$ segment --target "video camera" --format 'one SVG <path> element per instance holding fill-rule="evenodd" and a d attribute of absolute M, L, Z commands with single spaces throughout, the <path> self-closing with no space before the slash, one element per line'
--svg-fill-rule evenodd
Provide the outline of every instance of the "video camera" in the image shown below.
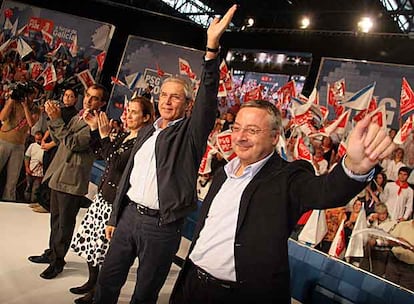
<path fill-rule="evenodd" d="M 37 96 L 44 93 L 43 86 L 32 80 L 30 80 L 26 82 L 22 82 L 12 83 L 10 86 L 11 93 L 10 96 L 12 99 L 18 102 L 22 102 L 27 97 L 28 97 L 33 94 L 37 90 L 38 93 Z"/>

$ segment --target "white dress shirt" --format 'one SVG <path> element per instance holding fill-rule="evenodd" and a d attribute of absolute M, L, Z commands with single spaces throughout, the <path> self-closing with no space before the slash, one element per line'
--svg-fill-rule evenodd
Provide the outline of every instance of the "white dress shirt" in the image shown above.
<path fill-rule="evenodd" d="M 203 228 L 189 257 L 195 265 L 200 267 L 215 277 L 219 279 L 230 281 L 236 281 L 234 253 L 235 234 L 241 197 L 245 189 L 252 179 L 265 164 L 273 153 L 266 158 L 246 167 L 242 175 L 238 177 L 235 174 L 240 166 L 240 159 L 236 158 L 230 161 L 224 168 L 227 178 L 213 200 L 210 208 Z"/>
<path fill-rule="evenodd" d="M 131 186 L 127 192 L 129 199 L 134 202 L 140 204 L 149 208 L 159 210 L 158 190 L 156 164 L 155 145 L 158 136 L 163 129 L 159 128 L 162 122 L 162 118 L 158 118 L 154 123 L 155 130 L 151 137 L 148 138 L 134 156 L 134 162 L 129 181 Z M 183 117 L 167 124 L 167 128 L 182 120 Z"/>

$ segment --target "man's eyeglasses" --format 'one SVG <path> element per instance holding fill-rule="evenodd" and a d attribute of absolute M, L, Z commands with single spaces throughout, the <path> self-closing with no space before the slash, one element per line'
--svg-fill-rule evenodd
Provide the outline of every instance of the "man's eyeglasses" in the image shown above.
<path fill-rule="evenodd" d="M 243 128 L 239 126 L 235 125 L 234 125 L 232 126 L 231 127 L 231 131 L 234 133 L 238 133 L 244 131 L 245 131 L 250 135 L 257 135 L 264 131 L 269 130 L 275 130 L 273 129 L 262 129 L 254 127 L 249 127 Z"/>

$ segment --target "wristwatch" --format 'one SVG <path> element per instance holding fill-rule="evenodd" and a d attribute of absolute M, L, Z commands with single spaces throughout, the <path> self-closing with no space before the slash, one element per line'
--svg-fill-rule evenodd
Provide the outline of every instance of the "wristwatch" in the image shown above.
<path fill-rule="evenodd" d="M 207 52 L 218 53 L 220 51 L 220 47 L 215 48 L 211 48 L 207 46 L 206 45 L 206 50 Z"/>

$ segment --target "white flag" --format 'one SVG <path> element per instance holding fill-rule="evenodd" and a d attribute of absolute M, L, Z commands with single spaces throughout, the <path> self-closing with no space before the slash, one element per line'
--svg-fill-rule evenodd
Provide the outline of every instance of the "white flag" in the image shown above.
<path fill-rule="evenodd" d="M 351 236 L 345 255 L 346 258 L 351 257 L 363 257 L 364 255 L 364 246 L 367 240 L 367 235 L 365 234 L 356 234 L 357 231 L 367 228 L 367 222 L 365 210 L 363 206 L 362 205 L 361 210 L 360 210 L 352 232 Z"/>
<path fill-rule="evenodd" d="M 327 232 L 327 226 L 325 212 L 324 210 L 313 210 L 311 215 L 306 223 L 298 237 L 299 241 L 311 246 L 311 247 L 315 247 L 317 245 L 322 241 L 325 236 Z"/>
<path fill-rule="evenodd" d="M 346 102 L 341 104 L 343 106 L 357 110 L 363 110 L 367 109 L 372 98 L 376 83 L 375 82 L 371 84 L 362 89 L 349 98 Z"/>
<path fill-rule="evenodd" d="M 333 240 L 330 248 L 328 254 L 334 257 L 341 259 L 344 257 L 346 246 L 346 244 L 344 226 L 345 219 L 343 219 L 339 227 Z"/>

